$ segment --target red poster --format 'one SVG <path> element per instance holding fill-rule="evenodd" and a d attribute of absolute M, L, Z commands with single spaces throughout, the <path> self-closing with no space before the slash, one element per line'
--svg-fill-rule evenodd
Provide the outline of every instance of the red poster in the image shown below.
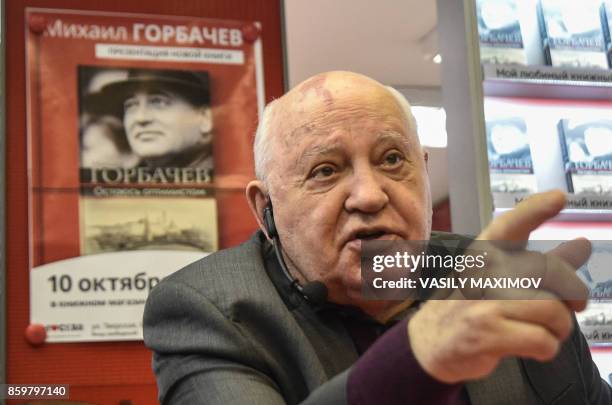
<path fill-rule="evenodd" d="M 141 319 L 147 292 L 163 277 L 219 247 L 219 211 L 226 209 L 223 194 L 243 187 L 252 176 L 251 138 L 264 102 L 260 23 L 196 18 L 29 9 L 27 15 L 28 120 L 31 242 L 30 256 L 31 322 L 45 325 L 50 342 L 142 339 Z"/>

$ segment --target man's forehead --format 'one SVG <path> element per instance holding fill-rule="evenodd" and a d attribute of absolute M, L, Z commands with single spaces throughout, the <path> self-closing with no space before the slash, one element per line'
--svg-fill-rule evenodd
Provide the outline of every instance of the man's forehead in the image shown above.
<path fill-rule="evenodd" d="M 293 142 L 295 137 L 299 137 L 306 134 L 326 133 L 333 128 L 350 125 L 359 120 L 363 121 L 369 118 L 374 122 L 396 127 L 406 127 L 407 123 L 405 113 L 396 100 L 386 88 L 369 78 L 349 72 L 333 72 L 318 75 L 307 80 L 276 101 L 273 128 L 272 132 L 284 138 L 285 141 Z"/>
<path fill-rule="evenodd" d="M 185 98 L 178 92 L 173 89 L 167 87 L 159 86 L 143 86 L 141 87 L 136 87 L 132 89 L 126 93 L 127 97 L 143 96 L 156 95 L 162 95 L 167 97 L 178 98 Z"/>
<path fill-rule="evenodd" d="M 326 137 L 304 137 L 302 141 L 293 149 L 300 155 L 300 159 L 314 157 L 318 155 L 322 155 L 338 153 L 345 153 L 352 144 L 352 137 L 345 138 L 338 136 L 342 131 L 335 133 L 331 133 Z M 413 147 L 409 137 L 406 133 L 396 131 L 392 129 L 387 129 L 374 132 L 368 134 L 369 147 L 371 151 L 379 145 L 385 144 L 393 144 L 408 149 Z"/>
<path fill-rule="evenodd" d="M 371 97 L 372 102 L 382 103 L 384 99 L 390 97 L 388 91 L 379 83 L 365 76 L 350 72 L 327 72 L 312 77 L 306 80 L 287 93 L 281 100 L 286 102 L 287 106 L 295 110 L 314 108 L 333 108 L 335 103 L 341 102 L 347 99 L 358 99 L 364 97 Z"/>

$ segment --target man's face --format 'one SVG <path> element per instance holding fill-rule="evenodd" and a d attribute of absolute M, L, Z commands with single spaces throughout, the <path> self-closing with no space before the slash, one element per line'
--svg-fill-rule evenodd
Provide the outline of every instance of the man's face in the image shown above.
<path fill-rule="evenodd" d="M 279 114 L 272 129 L 274 156 L 269 164 L 268 179 L 275 220 L 289 267 L 308 281 L 321 280 L 328 288 L 330 301 L 358 306 L 371 313 L 381 310 L 380 303 L 362 300 L 361 293 L 360 255 L 362 240 L 427 240 L 430 234 L 431 206 L 428 181 L 422 150 L 401 108 L 392 96 L 378 84 L 360 76 L 347 78 L 332 76 L 332 80 L 304 84 L 296 89 L 290 97 L 288 112 Z"/>
<path fill-rule="evenodd" d="M 134 92 L 124 103 L 124 124 L 130 146 L 137 155 L 143 158 L 149 158 L 162 157 L 166 155 L 181 153 L 195 147 L 203 142 L 205 133 L 209 132 L 211 123 L 207 108 L 194 106 L 188 100 L 176 93 L 168 90 L 154 90 L 142 89 Z"/>

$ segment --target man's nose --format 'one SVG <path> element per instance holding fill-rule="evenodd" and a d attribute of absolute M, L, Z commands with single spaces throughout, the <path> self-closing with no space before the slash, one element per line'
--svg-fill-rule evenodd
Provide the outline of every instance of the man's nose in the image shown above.
<path fill-rule="evenodd" d="M 139 103 L 137 106 L 133 107 L 133 111 L 131 112 L 132 118 L 134 121 L 140 124 L 150 122 L 152 119 L 152 115 L 151 110 L 146 103 Z"/>
<path fill-rule="evenodd" d="M 366 213 L 376 213 L 385 207 L 390 200 L 383 186 L 379 177 L 372 168 L 357 170 L 354 172 L 352 181 L 350 185 L 349 195 L 345 201 L 345 207 L 348 212 L 358 211 Z"/>

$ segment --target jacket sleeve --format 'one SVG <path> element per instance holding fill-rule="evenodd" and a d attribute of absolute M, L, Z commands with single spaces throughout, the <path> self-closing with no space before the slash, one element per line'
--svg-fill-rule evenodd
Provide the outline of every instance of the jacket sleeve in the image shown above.
<path fill-rule="evenodd" d="M 242 404 L 265 405 L 278 405 L 298 402 L 291 399 L 291 393 L 283 393 L 271 376 L 271 370 L 264 357 L 244 334 L 238 326 L 199 292 L 190 286 L 170 280 L 166 280 L 150 292 L 144 315 L 144 338 L 146 346 L 153 350 L 153 370 L 156 374 L 160 404 L 186 404 L 235 405 Z M 311 393 L 302 404 L 346 404 L 346 372 L 337 376 Z"/>
<path fill-rule="evenodd" d="M 388 405 L 410 403 L 447 403 L 458 396 L 461 386 L 443 384 L 430 377 L 421 369 L 411 352 L 406 334 L 406 320 L 399 323 L 374 343 L 366 353 L 351 367 L 310 392 L 307 398 L 295 398 L 295 392 L 285 392 L 275 380 L 269 357 L 248 338 L 236 322 L 229 318 L 199 292 L 191 286 L 166 279 L 150 293 L 145 309 L 144 320 L 144 343 L 154 351 L 153 370 L 157 379 L 159 400 L 163 404 L 179 404 L 236 405 L 243 404 L 264 405 L 299 404 L 306 405 L 333 405 L 383 403 Z"/>
<path fill-rule="evenodd" d="M 601 378 L 598 368 L 593 362 L 588 344 L 584 336 L 580 331 L 577 321 L 575 321 L 575 330 L 572 336 L 577 353 L 584 385 L 589 402 L 588 403 L 592 405 L 612 405 L 612 389 L 608 383 Z"/>

